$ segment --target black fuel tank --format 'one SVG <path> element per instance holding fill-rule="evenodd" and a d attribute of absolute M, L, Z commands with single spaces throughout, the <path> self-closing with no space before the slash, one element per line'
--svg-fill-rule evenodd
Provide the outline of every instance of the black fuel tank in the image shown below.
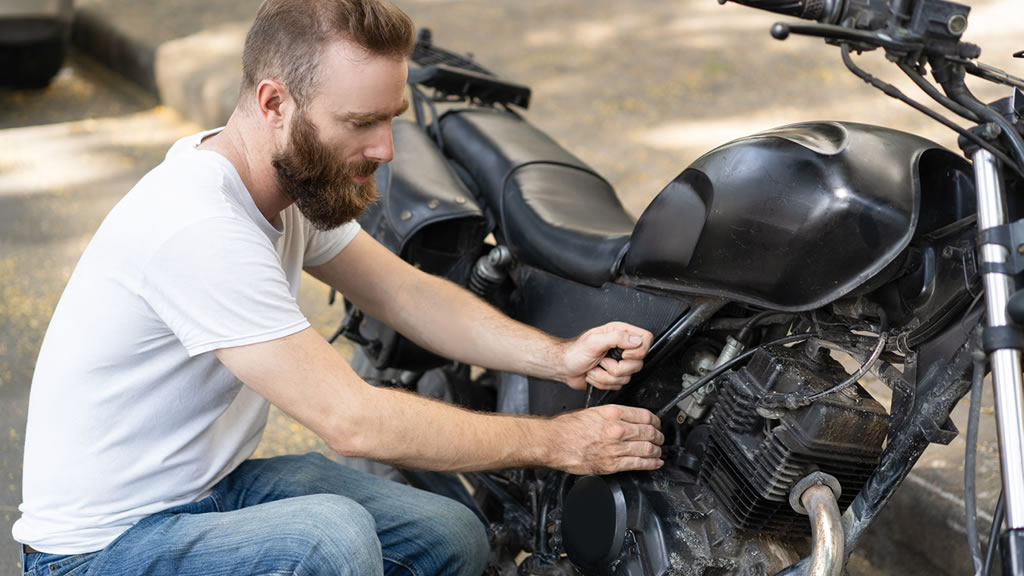
<path fill-rule="evenodd" d="M 847 294 L 893 262 L 909 244 L 921 217 L 929 228 L 962 215 L 962 211 L 943 204 L 956 201 L 953 182 L 962 181 L 970 166 L 961 157 L 921 137 L 881 127 L 853 123 L 817 122 L 789 125 L 733 141 L 703 155 L 673 181 L 650 204 L 635 227 L 622 269 L 629 284 L 721 297 L 780 310 L 799 311 L 816 308 Z M 922 197 L 933 199 L 926 215 L 921 212 Z M 922 191 L 922 183 L 950 190 Z"/>

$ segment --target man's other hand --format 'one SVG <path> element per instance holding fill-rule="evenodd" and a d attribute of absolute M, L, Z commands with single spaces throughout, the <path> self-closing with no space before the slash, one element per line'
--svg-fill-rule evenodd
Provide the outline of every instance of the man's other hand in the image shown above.
<path fill-rule="evenodd" d="M 564 368 L 567 374 L 563 381 L 575 390 L 585 389 L 588 383 L 598 389 L 617 390 L 629 382 L 631 376 L 643 368 L 643 361 L 653 341 L 653 336 L 649 331 L 621 322 L 613 322 L 589 330 L 573 340 L 567 342 L 564 348 Z M 621 361 L 605 356 L 615 347 L 623 350 Z"/>
<path fill-rule="evenodd" d="M 556 468 L 575 474 L 609 474 L 629 470 L 653 470 L 662 467 L 661 452 L 664 436 L 660 429 L 660 421 L 653 413 L 641 408 L 616 405 L 604 405 L 558 416 L 555 420 L 560 428 L 552 464 Z"/>

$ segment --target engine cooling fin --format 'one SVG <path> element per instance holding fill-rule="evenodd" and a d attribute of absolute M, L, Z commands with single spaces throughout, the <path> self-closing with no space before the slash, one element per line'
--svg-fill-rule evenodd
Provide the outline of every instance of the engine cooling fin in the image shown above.
<path fill-rule="evenodd" d="M 712 413 L 707 447 L 698 482 L 711 490 L 733 524 L 739 529 L 789 535 L 805 534 L 810 530 L 806 519 L 791 509 L 788 500 L 792 487 L 806 475 L 818 471 L 834 476 L 842 486 L 839 508 L 845 510 L 862 488 L 879 461 L 888 425 L 888 414 L 859 384 L 832 394 L 809 406 L 767 418 L 756 411 L 757 400 L 768 393 L 813 393 L 825 390 L 848 376 L 841 366 L 822 349 L 812 356 L 797 348 L 774 347 L 758 351 L 744 368 L 723 375 L 717 382 L 720 398 Z"/>

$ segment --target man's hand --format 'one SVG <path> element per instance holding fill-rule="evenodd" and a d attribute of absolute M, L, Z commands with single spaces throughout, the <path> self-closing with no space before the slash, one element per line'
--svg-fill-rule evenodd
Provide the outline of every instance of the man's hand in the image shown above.
<path fill-rule="evenodd" d="M 662 467 L 661 452 L 664 436 L 660 430 L 660 422 L 654 414 L 642 408 L 614 405 L 604 405 L 584 410 L 568 413 L 555 417 L 555 422 L 561 429 L 553 458 L 552 467 L 574 474 L 608 474 L 629 470 L 653 470 Z"/>
<path fill-rule="evenodd" d="M 643 366 L 643 361 L 653 341 L 653 335 L 646 330 L 621 322 L 613 322 L 590 330 L 564 345 L 564 364 L 567 375 L 564 380 L 567 385 L 576 390 L 585 389 L 588 383 L 598 389 L 615 390 L 629 382 L 631 375 L 639 371 Z M 615 347 L 623 349 L 621 361 L 606 356 L 607 352 Z"/>

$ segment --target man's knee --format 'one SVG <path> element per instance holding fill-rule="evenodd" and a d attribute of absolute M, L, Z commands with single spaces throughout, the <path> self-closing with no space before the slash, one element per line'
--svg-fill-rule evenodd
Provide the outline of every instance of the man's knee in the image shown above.
<path fill-rule="evenodd" d="M 460 550 L 459 555 L 462 559 L 461 564 L 464 568 L 464 573 L 473 576 L 481 574 L 486 566 L 489 553 L 489 545 L 485 526 L 475 514 L 463 505 L 456 503 L 454 504 L 459 510 L 456 514 L 459 518 L 452 522 L 458 532 L 458 546 Z"/>
<path fill-rule="evenodd" d="M 281 520 L 281 525 L 276 528 L 283 546 L 293 546 L 295 550 L 304 550 L 299 562 L 302 568 L 295 573 L 319 574 L 323 573 L 356 574 L 381 574 L 383 562 L 374 520 L 367 510 L 350 499 L 334 495 L 313 495 L 295 499 L 295 505 L 290 511 L 292 518 Z"/>
<path fill-rule="evenodd" d="M 433 544 L 435 553 L 444 557 L 441 564 L 446 567 L 446 573 L 470 576 L 479 576 L 486 566 L 489 550 L 489 546 L 484 525 L 475 513 L 461 503 L 445 498 L 439 498 L 432 511 L 435 516 L 437 530 L 434 534 L 438 541 Z"/>

